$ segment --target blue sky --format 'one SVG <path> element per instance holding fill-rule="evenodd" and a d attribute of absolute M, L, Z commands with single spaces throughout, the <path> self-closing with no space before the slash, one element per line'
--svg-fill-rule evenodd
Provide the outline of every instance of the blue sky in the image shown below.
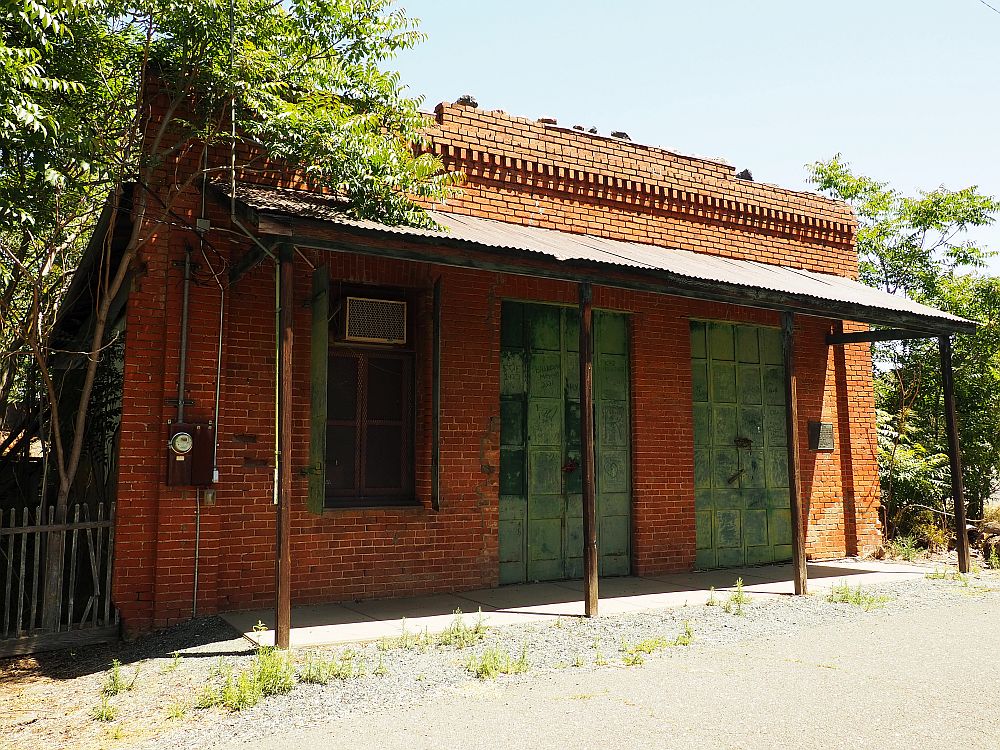
<path fill-rule="evenodd" d="M 425 96 L 424 109 L 470 92 L 482 107 L 528 117 L 556 117 L 562 125 L 596 125 L 602 133 L 624 129 L 633 140 L 690 154 L 723 158 L 738 169 L 750 168 L 756 180 L 807 189 L 805 164 L 840 152 L 858 171 L 889 182 L 903 192 L 976 185 L 989 194 L 1000 196 L 1000 15 L 977 0 L 827 0 L 690 1 L 502 0 L 495 2 L 448 0 L 400 0 L 409 15 L 419 18 L 429 40 L 393 61 L 413 94 Z M 1000 251 L 1000 226 L 975 234 L 979 242 Z M 1000 274 L 1000 258 L 990 266 Z"/>

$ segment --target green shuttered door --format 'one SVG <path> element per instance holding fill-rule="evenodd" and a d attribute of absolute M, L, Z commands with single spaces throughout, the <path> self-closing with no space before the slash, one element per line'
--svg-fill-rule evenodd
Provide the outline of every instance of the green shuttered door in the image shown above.
<path fill-rule="evenodd" d="M 784 373 L 780 331 L 764 327 L 695 321 L 691 322 L 696 529 L 696 568 L 713 568 L 767 563 L 791 559 L 791 540 L 785 412 Z"/>
<path fill-rule="evenodd" d="M 499 547 L 501 584 L 582 577 L 582 511 L 580 455 L 578 312 L 571 308 L 513 302 L 503 303 L 501 334 L 501 447 Z M 594 311 L 594 362 L 599 568 L 600 575 L 627 575 L 630 571 L 630 449 L 627 326 L 625 315 Z"/>

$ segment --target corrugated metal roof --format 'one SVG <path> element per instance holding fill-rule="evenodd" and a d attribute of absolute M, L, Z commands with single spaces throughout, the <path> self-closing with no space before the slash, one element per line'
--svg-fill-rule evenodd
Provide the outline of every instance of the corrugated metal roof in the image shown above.
<path fill-rule="evenodd" d="M 258 212 L 283 214 L 332 222 L 352 228 L 396 235 L 440 239 L 445 243 L 462 242 L 482 248 L 533 253 L 570 265 L 595 264 L 718 284 L 722 287 L 755 290 L 811 299 L 817 303 L 829 305 L 830 317 L 880 323 L 877 316 L 866 316 L 855 307 L 889 311 L 913 319 L 913 328 L 921 330 L 919 323 L 935 323 L 935 330 L 944 325 L 955 330 L 968 330 L 974 323 L 898 295 L 894 295 L 840 276 L 763 263 L 747 259 L 735 259 L 654 245 L 616 240 L 436 211 L 427 212 L 445 231 L 386 225 L 344 216 L 342 202 L 333 197 L 302 191 L 243 184 L 236 187 L 238 200 Z M 852 315 L 843 314 L 849 305 Z"/>

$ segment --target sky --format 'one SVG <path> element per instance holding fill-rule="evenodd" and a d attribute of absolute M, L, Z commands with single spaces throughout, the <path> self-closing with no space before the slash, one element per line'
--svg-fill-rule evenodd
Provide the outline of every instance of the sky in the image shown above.
<path fill-rule="evenodd" d="M 467 93 L 476 96 L 480 107 L 531 118 L 554 117 L 563 125 L 597 126 L 603 134 L 622 129 L 638 142 L 693 155 L 722 158 L 740 170 L 750 168 L 755 180 L 808 190 L 806 164 L 841 153 L 856 171 L 886 182 L 908 195 L 942 186 L 955 190 L 977 184 L 984 193 L 1000 196 L 1000 0 L 988 7 L 980 0 L 759 0 L 755 1 L 597 0 L 398 0 L 409 16 L 419 18 L 428 40 L 392 61 L 413 96 L 424 96 L 424 110 Z M 999 226 L 972 234 L 980 244 L 1000 250 Z M 994 258 L 990 269 L 1000 274 L 1000 258 Z"/>

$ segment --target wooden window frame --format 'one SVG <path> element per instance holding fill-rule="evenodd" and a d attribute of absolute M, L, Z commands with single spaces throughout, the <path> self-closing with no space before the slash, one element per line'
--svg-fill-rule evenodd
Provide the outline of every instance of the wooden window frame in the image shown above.
<path fill-rule="evenodd" d="M 339 289 L 331 307 L 327 378 L 333 377 L 335 358 L 355 358 L 357 370 L 356 412 L 353 420 L 334 419 L 332 405 L 328 405 L 326 420 L 327 445 L 334 439 L 337 427 L 355 426 L 354 456 L 354 488 L 347 490 L 332 490 L 327 481 L 324 493 L 324 509 L 369 508 L 419 505 L 416 490 L 416 451 L 418 394 L 417 389 L 417 343 L 415 339 L 416 295 L 410 291 L 380 287 L 344 286 Z M 408 302 L 406 345 L 385 345 L 345 341 L 339 335 L 343 325 L 339 315 L 349 295 Z M 401 463 L 401 484 L 399 489 L 381 488 L 365 489 L 368 428 L 383 423 L 397 423 L 402 428 Z M 381 358 L 400 359 L 403 363 L 403 420 L 372 420 L 367 417 L 368 383 L 367 370 L 372 360 Z"/>

